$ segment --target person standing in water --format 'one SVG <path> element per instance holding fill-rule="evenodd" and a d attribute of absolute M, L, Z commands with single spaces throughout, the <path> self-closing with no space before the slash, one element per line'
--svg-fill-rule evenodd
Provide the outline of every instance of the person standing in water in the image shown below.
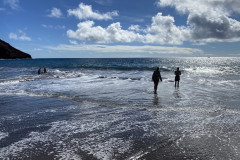
<path fill-rule="evenodd" d="M 41 74 L 41 68 L 39 68 L 38 73 L 39 74 Z"/>
<path fill-rule="evenodd" d="M 180 79 L 181 71 L 179 71 L 179 66 L 175 72 L 175 87 L 179 87 L 179 83 Z"/>
<path fill-rule="evenodd" d="M 152 79 L 153 83 L 154 81 L 154 94 L 157 94 L 157 90 L 159 81 L 159 79 L 162 81 L 161 75 L 159 69 L 159 67 L 157 67 L 157 69 L 153 72 Z"/>
<path fill-rule="evenodd" d="M 44 69 L 44 73 L 48 72 L 47 71 L 45 66 Z"/>

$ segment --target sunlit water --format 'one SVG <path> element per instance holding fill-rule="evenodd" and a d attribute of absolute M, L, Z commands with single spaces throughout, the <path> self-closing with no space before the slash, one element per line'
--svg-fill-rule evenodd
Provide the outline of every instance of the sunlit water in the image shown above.
<path fill-rule="evenodd" d="M 160 59 L 45 59 L 23 60 L 0 60 L 0 159 L 106 159 L 218 159 L 240 159 L 240 109 L 239 105 L 240 99 L 240 58 L 164 58 Z M 152 73 L 159 65 L 163 81 L 159 84 L 157 96 L 153 94 L 153 83 L 151 79 Z M 174 87 L 174 72 L 178 66 L 182 72 L 179 89 Z M 37 76 L 37 70 L 46 66 L 48 72 Z"/>

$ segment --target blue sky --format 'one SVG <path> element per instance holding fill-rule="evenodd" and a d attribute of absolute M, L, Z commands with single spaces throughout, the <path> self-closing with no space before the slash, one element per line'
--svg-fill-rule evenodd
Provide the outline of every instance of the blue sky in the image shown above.
<path fill-rule="evenodd" d="M 240 56 L 240 0 L 174 0 L 80 0 L 43 0 L 39 1 L 25 0 L 0 0 L 0 39 L 9 43 L 15 47 L 32 55 L 33 58 L 54 58 L 119 57 L 151 57 L 212 56 Z"/>

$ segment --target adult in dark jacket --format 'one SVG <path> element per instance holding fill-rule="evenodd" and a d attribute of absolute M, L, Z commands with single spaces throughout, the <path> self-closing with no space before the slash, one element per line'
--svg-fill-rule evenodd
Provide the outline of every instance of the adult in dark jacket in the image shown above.
<path fill-rule="evenodd" d="M 152 79 L 153 83 L 154 81 L 154 94 L 157 94 L 157 91 L 159 80 L 163 81 L 162 80 L 161 75 L 159 69 L 159 67 L 157 67 L 157 69 L 153 72 Z"/>

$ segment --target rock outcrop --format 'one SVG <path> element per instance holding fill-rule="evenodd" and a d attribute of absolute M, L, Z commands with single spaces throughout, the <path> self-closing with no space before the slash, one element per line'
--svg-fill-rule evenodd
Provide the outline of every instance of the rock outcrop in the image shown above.
<path fill-rule="evenodd" d="M 30 59 L 32 58 L 31 55 L 30 55 L 19 50 L 13 47 L 9 44 L 0 39 L 0 59 Z"/>

